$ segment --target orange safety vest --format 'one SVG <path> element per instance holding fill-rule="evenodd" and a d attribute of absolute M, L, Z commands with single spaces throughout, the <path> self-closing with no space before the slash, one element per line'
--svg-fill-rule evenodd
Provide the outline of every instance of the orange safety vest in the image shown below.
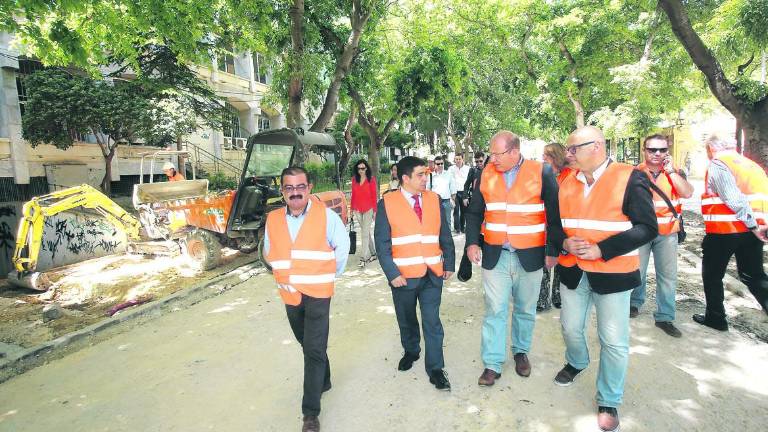
<path fill-rule="evenodd" d="M 577 236 L 591 243 L 596 243 L 632 228 L 632 223 L 622 211 L 623 201 L 630 176 L 634 170 L 633 166 L 621 163 L 611 162 L 587 196 L 584 196 L 584 184 L 573 175 L 566 178 L 561 185 L 559 191 L 560 214 L 564 231 L 568 237 Z M 629 273 L 639 269 L 639 254 L 637 249 L 624 255 L 613 258 L 607 261 L 601 258 L 597 260 L 582 260 L 571 254 L 558 257 L 559 264 L 569 268 L 577 265 L 584 271 L 600 273 Z"/>
<path fill-rule="evenodd" d="M 311 196 L 312 203 L 306 214 L 295 240 L 291 240 L 286 219 L 286 206 L 270 212 L 267 217 L 266 228 L 270 242 L 269 249 L 266 259 L 272 267 L 274 277 L 277 283 L 285 287 L 278 290 L 284 302 L 289 305 L 300 305 L 302 293 L 312 297 L 321 298 L 331 297 L 334 291 L 334 284 L 336 269 L 336 260 L 334 252 L 327 241 L 327 217 L 325 205 L 316 198 Z"/>
<path fill-rule="evenodd" d="M 419 278 L 425 276 L 428 268 L 438 277 L 443 276 L 443 260 L 442 251 L 439 245 L 439 237 L 441 224 L 440 201 L 438 194 L 428 191 L 421 192 L 422 221 L 421 222 L 402 192 L 390 193 L 383 197 L 386 213 L 391 226 L 392 255 L 394 262 L 403 277 L 408 278 Z"/>
<path fill-rule="evenodd" d="M 557 182 L 559 186 L 567 176 L 576 171 L 569 167 L 564 167 L 560 172 L 557 177 Z"/>
<path fill-rule="evenodd" d="M 674 217 L 672 212 L 667 204 L 661 196 L 651 188 L 653 202 L 658 224 L 659 235 L 668 235 L 673 233 L 677 233 L 680 229 L 678 219 Z M 655 183 L 665 194 L 669 199 L 673 205 L 678 215 L 682 213 L 682 207 L 679 196 L 676 190 L 673 186 L 671 180 L 666 172 L 662 172 L 655 181 L 652 174 L 647 168 L 646 163 L 642 163 L 637 166 L 638 170 L 645 171 L 648 176 L 650 181 Z"/>
<path fill-rule="evenodd" d="M 738 189 L 747 197 L 754 216 L 760 224 L 766 224 L 766 212 L 768 212 L 768 177 L 763 169 L 755 162 L 735 152 L 721 152 L 714 159 L 719 160 L 726 164 L 734 176 Z M 729 234 L 746 232 L 750 231 L 745 224 L 737 219 L 735 214 L 708 185 L 708 171 L 705 175 L 705 192 L 702 196 L 701 207 L 706 233 Z"/>
<path fill-rule="evenodd" d="M 544 203 L 541 198 L 542 186 L 542 163 L 530 160 L 524 160 L 520 168 L 515 181 L 511 188 L 507 189 L 503 173 L 497 171 L 492 164 L 486 166 L 481 176 L 480 190 L 485 201 L 484 225 L 482 229 L 485 242 L 492 245 L 502 245 L 507 242 L 516 249 L 525 249 L 545 246 L 546 218 Z"/>

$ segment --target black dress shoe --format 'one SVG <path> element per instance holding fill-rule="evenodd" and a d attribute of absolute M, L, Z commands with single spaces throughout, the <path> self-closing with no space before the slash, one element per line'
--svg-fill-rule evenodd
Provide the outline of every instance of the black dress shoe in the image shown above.
<path fill-rule="evenodd" d="M 694 314 L 692 317 L 693 321 L 699 324 L 721 331 L 728 331 L 728 325 L 726 321 L 721 322 L 717 322 L 713 320 L 708 319 L 705 314 Z"/>
<path fill-rule="evenodd" d="M 431 371 L 430 376 L 430 383 L 434 384 L 437 389 L 445 391 L 450 391 L 451 387 L 450 383 L 444 370 L 442 369 L 436 369 Z"/>
<path fill-rule="evenodd" d="M 411 369 L 413 363 L 420 358 L 418 354 L 412 354 L 406 352 L 403 356 L 399 362 L 398 367 L 398 371 L 406 371 Z"/>

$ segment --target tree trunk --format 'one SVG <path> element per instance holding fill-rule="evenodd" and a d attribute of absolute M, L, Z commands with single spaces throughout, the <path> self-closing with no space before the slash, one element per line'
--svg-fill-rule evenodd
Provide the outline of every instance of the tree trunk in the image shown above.
<path fill-rule="evenodd" d="M 187 178 L 186 168 L 185 163 L 186 163 L 184 155 L 178 153 L 177 158 L 177 163 L 178 171 L 181 172 L 184 177 Z M 184 150 L 183 145 L 182 136 L 177 134 L 176 141 L 176 148 L 179 152 Z"/>
<path fill-rule="evenodd" d="M 328 89 L 324 103 L 320 113 L 310 129 L 312 131 L 319 132 L 323 132 L 335 114 L 338 104 L 339 93 L 342 82 L 349 71 L 354 58 L 358 52 L 359 43 L 365 26 L 370 17 L 373 10 L 372 5 L 368 13 L 362 10 L 362 0 L 353 0 L 352 5 L 352 10 L 350 14 L 351 33 L 342 50 L 340 46 L 341 52 L 336 61 L 333 77 Z"/>
<path fill-rule="evenodd" d="M 378 185 L 378 181 L 380 169 L 380 151 L 383 141 L 379 135 L 375 134 L 368 133 L 370 141 L 369 149 L 368 154 L 368 162 L 371 168 L 373 175 L 377 181 L 377 187 L 382 185 Z M 376 192 L 378 199 L 379 195 L 379 187 Z"/>
<path fill-rule="evenodd" d="M 577 63 L 562 39 L 558 39 L 558 43 L 561 53 L 568 63 L 569 65 L 569 74 L 576 87 L 576 92 L 575 95 L 571 88 L 566 86 L 568 97 L 574 107 L 576 128 L 582 127 L 585 125 L 584 116 L 585 118 L 583 105 L 581 101 L 580 93 L 583 85 L 578 77 Z"/>
<path fill-rule="evenodd" d="M 736 92 L 736 88 L 727 78 L 720 64 L 692 27 L 684 7 L 680 0 L 659 0 L 659 4 L 668 17 L 673 31 L 685 49 L 696 66 L 705 76 L 712 93 L 718 100 L 740 123 L 747 136 L 744 145 L 744 153 L 764 167 L 768 166 L 768 96 L 754 103 L 743 100 Z"/>
<path fill-rule="evenodd" d="M 108 153 L 104 156 L 105 166 L 105 174 L 102 180 L 101 185 L 101 190 L 105 195 L 110 196 L 111 190 L 111 173 L 112 171 L 111 162 L 114 156 L 117 145 L 116 144 L 110 148 Z"/>
<path fill-rule="evenodd" d="M 290 54 L 291 74 L 288 90 L 288 106 L 287 127 L 292 128 L 299 126 L 301 119 L 301 104 L 303 97 L 303 65 L 304 43 L 303 39 L 304 33 L 304 0 L 293 0 L 293 4 L 290 8 L 291 34 L 292 49 Z M 303 164 L 306 159 L 302 159 L 299 163 Z"/>
<path fill-rule="evenodd" d="M 574 96 L 569 88 L 568 91 L 568 96 L 574 107 L 576 128 L 584 127 L 585 123 L 584 117 L 585 118 L 583 106 L 579 98 Z"/>
<path fill-rule="evenodd" d="M 759 163 L 764 169 L 768 168 L 768 115 L 756 115 L 748 120 L 742 121 L 742 128 L 744 135 L 743 154 L 747 157 Z M 763 103 L 767 102 L 764 99 Z"/>
<path fill-rule="evenodd" d="M 356 122 L 357 114 L 353 103 L 350 107 L 350 114 L 344 130 L 344 139 L 345 143 L 342 147 L 342 152 L 339 164 L 339 172 L 342 177 L 344 177 L 344 173 L 349 165 L 350 159 L 355 147 L 355 143 L 352 134 L 352 128 Z"/>
<path fill-rule="evenodd" d="M 737 118 L 736 123 L 736 127 L 735 136 L 737 148 L 738 153 L 742 153 L 743 149 L 742 132 L 743 129 L 741 125 L 741 123 Z"/>

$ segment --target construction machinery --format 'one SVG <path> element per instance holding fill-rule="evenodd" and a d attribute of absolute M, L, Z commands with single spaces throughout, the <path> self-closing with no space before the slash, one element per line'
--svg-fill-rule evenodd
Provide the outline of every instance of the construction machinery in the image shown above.
<path fill-rule="evenodd" d="M 129 241 L 127 251 L 131 253 L 166 255 L 185 253 L 205 271 L 219 265 L 222 247 L 228 247 L 248 253 L 261 249 L 267 212 L 284 205 L 280 191 L 279 179 L 281 171 L 291 165 L 300 146 L 313 147 L 320 151 L 337 151 L 336 145 L 331 135 L 290 129 L 278 129 L 251 136 L 248 141 L 244 166 L 237 191 L 228 190 L 214 193 L 208 191 L 208 179 L 196 179 L 195 162 L 192 163 L 192 179 L 172 182 L 154 182 L 155 165 L 157 161 L 179 156 L 188 158 L 192 155 L 186 151 L 159 151 L 141 154 L 140 184 L 134 185 L 132 201 L 139 218 L 134 217 L 99 191 L 88 185 L 76 186 L 35 198 L 24 204 L 13 261 L 16 271 L 9 275 L 9 280 L 18 285 L 44 291 L 48 289 L 50 283 L 45 276 L 35 272 L 42 242 L 44 219 L 61 212 L 83 208 L 92 210 L 104 217 L 115 227 L 125 232 Z M 337 190 L 315 194 L 326 206 L 337 212 L 346 225 L 348 220 L 347 200 L 343 192 Z M 144 182 L 145 176 L 144 167 L 149 163 L 148 182 Z"/>

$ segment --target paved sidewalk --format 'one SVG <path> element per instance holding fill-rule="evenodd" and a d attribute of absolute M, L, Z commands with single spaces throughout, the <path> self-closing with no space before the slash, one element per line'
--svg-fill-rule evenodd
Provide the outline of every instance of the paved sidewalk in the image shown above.
<path fill-rule="evenodd" d="M 269 275 L 259 275 L 223 294 L 183 310 L 174 311 L 110 339 L 40 367 L 0 385 L 0 431 L 300 431 L 302 358 Z M 551 382 L 563 362 L 563 346 L 557 310 L 541 313 L 537 319 L 531 362 L 534 370 L 529 379 L 518 378 L 510 364 L 494 388 L 478 388 L 476 381 L 483 367 L 478 354 L 483 305 L 479 270 L 467 284 L 453 280 L 444 288 L 442 314 L 445 331 L 446 370 L 453 385 L 452 393 L 439 393 L 429 384 L 421 358 L 408 373 L 395 370 L 401 353 L 390 292 L 376 261 L 363 270 L 347 271 L 333 300 L 329 350 L 334 388 L 323 397 L 322 427 L 324 431 L 572 431 L 595 431 L 595 394 L 596 362 L 568 388 L 559 388 Z M 680 302 L 677 321 L 685 337 L 673 340 L 654 327 L 651 312 L 646 310 L 632 322 L 631 356 L 624 405 L 620 410 L 623 431 L 682 431 L 763 430 L 768 419 L 768 346 L 736 331 L 721 334 L 690 322 L 690 314 L 702 306 L 696 298 Z M 594 318 L 589 326 L 593 361 L 598 359 Z M 692 279 L 699 277 L 689 264 L 680 276 Z"/>

